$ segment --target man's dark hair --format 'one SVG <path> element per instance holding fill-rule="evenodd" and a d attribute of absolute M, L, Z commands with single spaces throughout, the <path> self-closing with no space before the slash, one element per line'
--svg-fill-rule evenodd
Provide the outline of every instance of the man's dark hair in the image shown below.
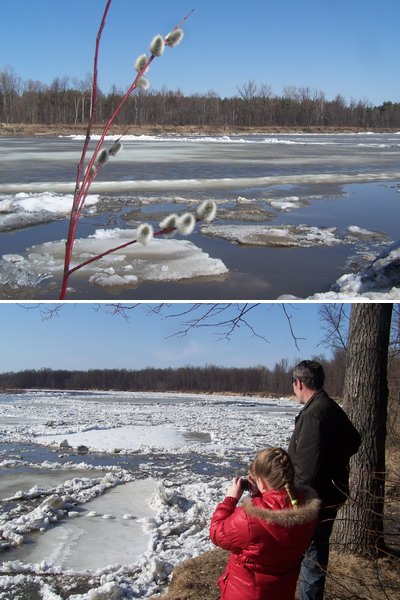
<path fill-rule="evenodd" d="M 304 360 L 297 365 L 294 369 L 293 374 L 293 379 L 298 379 L 302 381 L 307 387 L 313 390 L 318 390 L 323 388 L 325 379 L 325 375 L 324 370 L 322 366 L 319 362 L 312 360 Z"/>

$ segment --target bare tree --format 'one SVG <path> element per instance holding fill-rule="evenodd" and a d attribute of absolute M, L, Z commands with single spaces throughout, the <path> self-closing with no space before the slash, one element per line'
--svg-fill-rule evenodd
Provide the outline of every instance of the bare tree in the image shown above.
<path fill-rule="evenodd" d="M 16 101 L 21 92 L 22 80 L 16 74 L 13 68 L 9 66 L 5 66 L 0 72 L 0 97 L 2 97 L 3 120 L 7 123 L 11 123 L 16 121 L 15 107 Z"/>
<path fill-rule="evenodd" d="M 256 84 L 254 80 L 249 80 L 248 82 L 237 88 L 239 95 L 242 100 L 251 100 L 256 97 L 258 90 L 257 84 Z"/>

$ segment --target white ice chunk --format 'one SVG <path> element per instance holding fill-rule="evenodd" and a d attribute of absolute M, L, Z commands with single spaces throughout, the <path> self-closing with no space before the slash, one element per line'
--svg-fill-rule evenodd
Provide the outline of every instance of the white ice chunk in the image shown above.
<path fill-rule="evenodd" d="M 269 204 L 274 208 L 284 211 L 289 211 L 294 210 L 303 206 L 304 206 L 304 201 L 301 201 L 299 197 L 295 196 L 288 196 L 290 197 L 279 198 L 267 200 L 268 204 Z"/>
<path fill-rule="evenodd" d="M 72 207 L 73 195 L 59 195 L 49 192 L 44 192 L 40 194 L 30 193 L 21 193 L 17 194 L 12 202 L 12 210 L 21 210 L 28 212 L 35 212 L 46 211 L 54 213 L 59 213 L 63 215 L 69 214 Z M 98 203 L 99 199 L 97 195 L 88 195 L 85 200 L 85 206 L 91 206 Z"/>
<path fill-rule="evenodd" d="M 61 195 L 46 191 L 39 193 L 28 193 L 22 192 L 15 195 L 5 196 L 0 196 L 0 231 L 9 231 L 22 228 L 49 222 L 63 218 L 71 213 L 73 198 L 72 194 Z M 85 207 L 93 206 L 98 203 L 99 199 L 98 195 L 88 195 L 85 201 Z"/>
<path fill-rule="evenodd" d="M 152 426 L 136 426 L 132 425 L 106 429 L 97 430 L 81 431 L 69 435 L 69 440 L 73 447 L 76 447 L 83 444 L 89 447 L 91 451 L 112 451 L 119 446 L 131 451 L 137 450 L 143 447 L 147 447 L 168 449 L 181 447 L 185 440 L 183 434 L 174 428 L 166 427 L 160 432 L 159 428 Z M 58 444 L 63 435 L 48 435 L 44 436 L 37 436 L 36 441 L 43 444 Z"/>
<path fill-rule="evenodd" d="M 398 300 L 400 297 L 400 242 L 391 246 L 383 252 L 365 268 L 357 273 L 352 273 L 341 276 L 333 286 L 331 291 L 326 293 L 321 293 L 313 295 L 308 299 L 322 299 L 326 300 L 335 299 L 333 300 L 360 297 L 377 300 L 377 299 Z"/>
<path fill-rule="evenodd" d="M 228 273 L 227 269 L 221 260 L 212 258 L 188 240 L 175 240 L 155 239 L 146 246 L 135 243 L 92 263 L 75 273 L 74 277 L 81 276 L 101 286 L 131 286 L 148 281 L 173 281 Z M 29 249 L 27 258 L 17 255 L 8 255 L 0 261 L 0 284 L 6 284 L 13 288 L 35 285 L 47 277 L 61 277 L 64 264 L 65 241 L 57 241 L 34 246 Z M 109 230 L 101 229 L 87 239 L 76 239 L 74 246 L 73 265 L 79 264 L 114 247 L 136 239 L 136 230 L 125 230 L 117 229 Z"/>
<path fill-rule="evenodd" d="M 330 246 L 336 244 L 340 244 L 341 240 L 335 235 L 336 231 L 335 227 L 320 228 L 311 226 L 303 225 L 294 226 L 288 225 L 276 226 L 254 225 L 209 225 L 201 227 L 201 232 L 210 236 L 222 238 L 235 243 L 253 245 L 257 245 L 273 247 L 279 246 L 286 247 L 290 246 L 307 247 L 318 245 L 323 245 Z"/>

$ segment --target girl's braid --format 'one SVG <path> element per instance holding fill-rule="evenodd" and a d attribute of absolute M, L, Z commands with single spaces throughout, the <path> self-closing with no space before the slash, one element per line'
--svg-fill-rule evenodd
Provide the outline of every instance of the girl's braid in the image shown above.
<path fill-rule="evenodd" d="M 271 487 L 278 489 L 285 488 L 292 506 L 297 506 L 298 502 L 295 492 L 294 479 L 294 468 L 291 460 L 286 451 L 278 447 L 262 451 L 257 456 L 253 466 L 257 465 L 256 470 L 260 472 L 256 474 L 265 478 Z"/>
<path fill-rule="evenodd" d="M 294 469 L 293 465 L 289 456 L 283 449 L 279 448 L 277 453 L 277 457 L 279 457 L 280 465 L 281 465 L 284 487 L 288 495 L 289 499 L 291 503 L 294 507 L 298 505 L 298 501 L 295 494 L 294 477 Z"/>

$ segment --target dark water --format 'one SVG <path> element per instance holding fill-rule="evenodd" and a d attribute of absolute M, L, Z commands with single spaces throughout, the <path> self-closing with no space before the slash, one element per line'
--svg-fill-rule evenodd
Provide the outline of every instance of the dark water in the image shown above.
<path fill-rule="evenodd" d="M 43 468 L 43 463 L 59 464 L 63 465 L 70 464 L 78 466 L 82 463 L 95 467 L 109 468 L 114 467 L 122 468 L 135 474 L 138 478 L 155 477 L 168 477 L 179 467 L 179 472 L 188 472 L 199 475 L 218 476 L 230 478 L 232 473 L 245 471 L 247 465 L 240 463 L 237 459 L 226 457 L 221 465 L 221 458 L 209 453 L 202 454 L 201 451 L 188 452 L 183 455 L 175 455 L 171 453 L 158 453 L 146 454 L 142 453 L 122 454 L 105 454 L 93 452 L 82 454 L 71 452 L 65 452 L 61 454 L 39 445 L 18 443 L 19 444 L 0 443 L 0 461 L 17 460 L 23 461 L 20 465 L 15 464 L 11 467 L 0 467 L 0 488 L 2 476 L 22 474 L 32 475 L 39 472 L 45 474 L 52 475 L 59 479 L 63 476 L 63 471 L 58 468 L 56 470 Z M 96 476 L 90 471 L 81 472 L 81 476 Z M 193 434 L 192 441 L 199 441 L 199 434 Z M 203 438 L 204 443 L 209 441 L 209 436 Z M 70 478 L 66 470 L 65 479 Z M 147 465 L 147 469 L 142 465 Z"/>

